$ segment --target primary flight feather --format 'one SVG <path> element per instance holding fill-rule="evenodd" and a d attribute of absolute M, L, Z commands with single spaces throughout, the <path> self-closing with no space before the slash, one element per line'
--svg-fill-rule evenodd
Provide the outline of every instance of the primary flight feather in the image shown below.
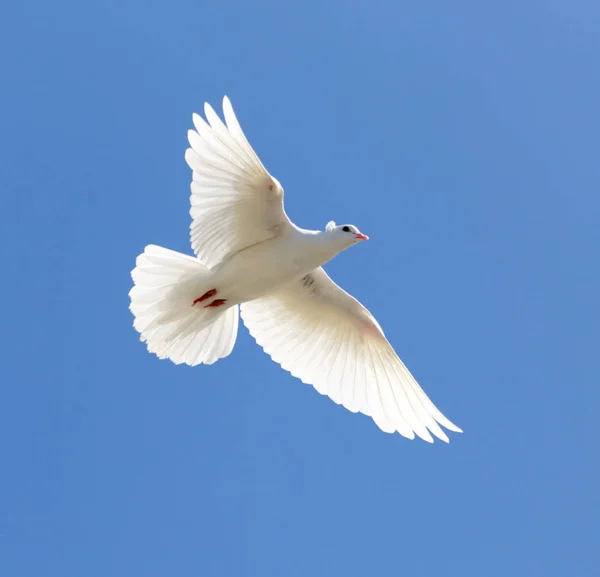
<path fill-rule="evenodd" d="M 368 414 L 383 431 L 433 442 L 432 434 L 441 440 L 449 441 L 441 427 L 461 433 L 432 403 L 394 351 L 376 320 L 364 306 L 333 282 L 321 267 L 341 251 L 368 238 L 352 225 L 327 224 L 325 231 L 304 230 L 291 223 L 284 210 L 282 186 L 264 167 L 243 133 L 227 96 L 223 102 L 224 123 L 207 103 L 205 107 L 206 121 L 195 113 L 185 158 L 193 173 L 191 188 L 191 242 L 196 258 L 150 244 L 137 259 L 132 275 L 134 286 L 130 292 L 134 326 L 151 353 L 179 364 L 210 364 L 230 354 L 236 340 L 239 314 L 258 344 L 284 369 L 353 412 Z"/>

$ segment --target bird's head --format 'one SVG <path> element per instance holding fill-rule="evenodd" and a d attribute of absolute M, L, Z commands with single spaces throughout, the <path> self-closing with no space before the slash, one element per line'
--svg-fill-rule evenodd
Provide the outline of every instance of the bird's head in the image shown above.
<path fill-rule="evenodd" d="M 333 239 L 335 239 L 345 248 L 364 240 L 368 240 L 369 237 L 361 233 L 356 226 L 348 224 L 342 225 L 336 225 L 335 221 L 330 221 L 326 226 L 326 233 Z"/>

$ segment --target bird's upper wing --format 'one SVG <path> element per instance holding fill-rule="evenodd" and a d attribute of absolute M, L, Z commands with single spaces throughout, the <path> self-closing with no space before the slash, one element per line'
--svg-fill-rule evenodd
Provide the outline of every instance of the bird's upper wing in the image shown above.
<path fill-rule="evenodd" d="M 241 305 L 242 318 L 252 336 L 271 358 L 292 374 L 353 412 L 359 412 L 371 416 L 379 427 L 386 432 L 398 432 L 408 438 L 414 438 L 414 434 L 429 442 L 433 441 L 429 431 L 443 441 L 449 440 L 438 424 L 458 433 L 462 431 L 440 413 L 423 391 L 391 347 L 378 323 L 366 308 L 332 281 L 322 268 L 317 268 L 300 281 L 261 298 Z"/>
<path fill-rule="evenodd" d="M 199 259 L 208 267 L 213 267 L 232 255 L 247 247 L 278 236 L 290 223 L 283 207 L 283 190 L 279 182 L 268 173 L 247 140 L 237 120 L 229 99 L 225 97 L 223 103 L 225 125 L 208 103 L 204 106 L 208 123 L 195 113 L 193 119 L 196 131 L 189 130 L 188 137 L 191 148 L 187 149 L 185 158 L 193 173 L 191 188 L 191 240 L 192 246 Z"/>

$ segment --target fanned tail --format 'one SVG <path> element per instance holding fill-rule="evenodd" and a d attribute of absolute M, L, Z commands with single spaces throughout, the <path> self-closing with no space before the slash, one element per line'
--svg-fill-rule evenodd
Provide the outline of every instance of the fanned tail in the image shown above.
<path fill-rule="evenodd" d="M 193 306 L 194 298 L 209 289 L 211 273 L 198 259 L 155 245 L 148 245 L 136 261 L 136 266 L 132 272 L 134 285 L 129 294 L 131 300 L 130 309 L 135 317 L 134 327 L 141 335 L 141 340 L 147 344 L 148 350 L 161 358 L 168 358 L 176 364 L 184 363 L 192 366 L 203 363 L 211 364 L 231 353 L 237 336 L 239 309 L 237 305 L 224 309 L 213 307 Z"/>

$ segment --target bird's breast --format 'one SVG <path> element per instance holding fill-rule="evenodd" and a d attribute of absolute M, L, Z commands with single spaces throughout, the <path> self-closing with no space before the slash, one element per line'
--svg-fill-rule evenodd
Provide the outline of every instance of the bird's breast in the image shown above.
<path fill-rule="evenodd" d="M 220 266 L 215 273 L 215 284 L 221 285 L 222 292 L 230 304 L 236 304 L 246 302 L 266 295 L 286 284 L 299 278 L 317 266 L 313 264 L 310 253 L 296 243 L 281 238 L 277 238 L 247 248 L 232 256 Z"/>

